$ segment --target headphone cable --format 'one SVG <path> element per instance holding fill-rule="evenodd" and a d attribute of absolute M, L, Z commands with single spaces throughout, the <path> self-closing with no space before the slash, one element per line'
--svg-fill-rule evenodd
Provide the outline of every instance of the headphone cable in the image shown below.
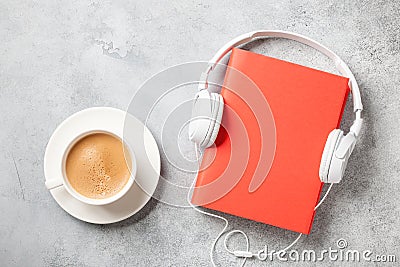
<path fill-rule="evenodd" d="M 247 259 L 248 258 L 257 257 L 261 259 L 260 255 L 263 251 L 262 249 L 257 253 L 250 252 L 250 248 L 249 239 L 246 233 L 240 230 L 230 230 L 226 235 L 224 239 L 224 247 L 227 252 L 233 255 L 238 258 L 243 258 L 242 262 L 240 266 L 243 267 Z M 218 241 L 222 236 L 225 232 L 229 225 L 229 223 L 227 219 L 221 216 L 208 212 L 201 210 L 197 206 L 193 205 L 190 199 L 191 192 L 193 191 L 196 181 L 200 167 L 201 162 L 200 161 L 202 154 L 199 148 L 195 142 L 195 150 L 198 167 L 196 172 L 196 176 L 191 185 L 188 192 L 187 197 L 187 202 L 193 209 L 202 214 L 222 220 L 225 224 L 223 228 L 219 233 L 213 242 L 210 249 L 210 259 L 213 266 L 216 267 L 214 260 L 213 255 L 216 245 Z M 227 243 L 228 239 L 234 234 L 239 234 L 243 235 L 246 241 L 246 251 L 234 251 L 228 248 Z M 276 252 L 271 253 L 266 256 L 270 257 L 274 254 L 277 254 L 282 252 L 285 252 L 295 245 L 299 241 L 302 236 L 301 232 L 294 241 L 286 247 Z M 324 202 L 330 191 L 333 185 L 332 182 L 322 198 L 315 207 L 314 212 Z"/>

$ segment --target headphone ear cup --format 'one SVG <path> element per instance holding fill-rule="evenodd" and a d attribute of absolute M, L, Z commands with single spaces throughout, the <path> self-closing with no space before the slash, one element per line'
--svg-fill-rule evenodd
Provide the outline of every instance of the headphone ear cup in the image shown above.
<path fill-rule="evenodd" d="M 327 139 L 323 152 L 322 156 L 319 170 L 319 174 L 321 182 L 328 183 L 329 183 L 329 170 L 334 153 L 340 141 L 340 140 L 343 136 L 343 131 L 339 129 L 335 129 L 330 132 L 330 133 L 327 138 Z"/>
<path fill-rule="evenodd" d="M 190 120 L 189 125 L 189 139 L 193 142 L 197 143 L 199 146 L 203 146 L 204 143 L 207 138 L 210 129 L 210 125 L 212 121 L 213 113 L 213 101 L 211 101 L 212 97 L 210 93 L 206 90 L 201 90 L 203 91 L 198 92 L 195 97 L 193 102 L 191 122 Z"/>
<path fill-rule="evenodd" d="M 206 148 L 211 146 L 215 141 L 217 137 L 220 128 L 224 107 L 224 103 L 223 98 L 220 94 L 214 93 L 212 93 L 213 97 L 214 106 L 213 113 L 213 119 L 210 126 L 211 127 L 209 131 L 208 135 L 205 141 L 204 147 Z"/>

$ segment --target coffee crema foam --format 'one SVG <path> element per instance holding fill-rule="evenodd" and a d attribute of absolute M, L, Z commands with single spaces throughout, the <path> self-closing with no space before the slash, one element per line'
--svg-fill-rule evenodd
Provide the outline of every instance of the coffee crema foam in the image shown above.
<path fill-rule="evenodd" d="M 127 183 L 130 177 L 131 161 L 130 154 L 124 151 L 124 146 L 121 140 L 109 134 L 103 133 L 95 133 L 87 136 L 78 141 L 69 151 L 66 161 L 66 175 L 70 184 L 77 192 L 86 197 L 96 199 L 102 199 L 110 197 L 118 193 Z M 127 160 L 124 159 L 126 154 Z"/>

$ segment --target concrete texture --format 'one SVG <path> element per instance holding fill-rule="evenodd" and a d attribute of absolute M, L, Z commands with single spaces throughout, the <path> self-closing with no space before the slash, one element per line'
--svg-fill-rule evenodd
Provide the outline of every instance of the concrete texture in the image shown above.
<path fill-rule="evenodd" d="M 400 5 L 398 1 L 259 1 L 203 1 L 199 3 L 188 1 L 169 3 L 161 1 L 30 1 L 13 1 L 1 0 L 0 5 L 0 33 L 2 44 L 0 51 L 0 200 L 0 266 L 54 266 L 65 265 L 88 266 L 209 266 L 209 247 L 213 239 L 222 228 L 222 222 L 199 214 L 190 209 L 177 208 L 152 200 L 136 215 L 120 223 L 102 226 L 88 224 L 72 218 L 59 207 L 44 187 L 43 158 L 46 144 L 56 126 L 75 111 L 94 106 L 109 106 L 126 109 L 133 94 L 142 82 L 155 73 L 171 65 L 194 60 L 208 60 L 221 45 L 231 38 L 245 32 L 257 29 L 283 29 L 305 34 L 332 48 L 349 64 L 360 84 L 365 108 L 365 126 L 363 135 L 350 161 L 344 181 L 333 189 L 326 202 L 317 213 L 311 234 L 300 241 L 296 248 L 320 250 L 335 246 L 339 238 L 346 239 L 351 249 L 370 249 L 376 254 L 395 254 L 400 262 L 399 230 L 400 120 L 399 64 L 400 60 L 399 26 Z M 292 42 L 273 40 L 265 42 L 256 42 L 248 46 L 255 51 L 327 70 L 333 70 L 328 61 L 310 49 Z M 240 229 L 249 234 L 252 252 L 268 244 L 272 247 L 288 244 L 295 237 L 294 233 L 228 215 L 232 227 Z M 216 261 L 222 266 L 233 266 L 239 262 L 224 251 L 221 242 L 217 246 Z M 324 261 L 324 265 L 353 267 L 354 263 Z M 244 249 L 243 240 L 234 237 L 229 246 Z M 246 266 L 266 266 L 265 262 L 250 259 Z M 346 113 L 344 127 L 348 126 L 352 116 Z M 168 167 L 163 157 L 163 169 Z M 315 265 L 306 262 L 297 265 Z M 269 265 L 282 265 L 275 261 Z"/>

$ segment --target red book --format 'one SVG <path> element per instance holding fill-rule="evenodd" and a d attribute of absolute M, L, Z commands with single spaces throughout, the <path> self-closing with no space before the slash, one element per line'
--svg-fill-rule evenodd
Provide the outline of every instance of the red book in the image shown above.
<path fill-rule="evenodd" d="M 314 208 L 319 200 L 322 185 L 318 175 L 320 162 L 326 139 L 331 130 L 338 128 L 349 91 L 347 78 L 296 64 L 238 49 L 233 49 L 230 57 L 229 66 L 221 93 L 224 99 L 225 105 L 221 128 L 214 147 L 205 150 L 192 199 L 193 204 L 275 226 L 306 234 L 310 234 L 314 213 Z"/>

